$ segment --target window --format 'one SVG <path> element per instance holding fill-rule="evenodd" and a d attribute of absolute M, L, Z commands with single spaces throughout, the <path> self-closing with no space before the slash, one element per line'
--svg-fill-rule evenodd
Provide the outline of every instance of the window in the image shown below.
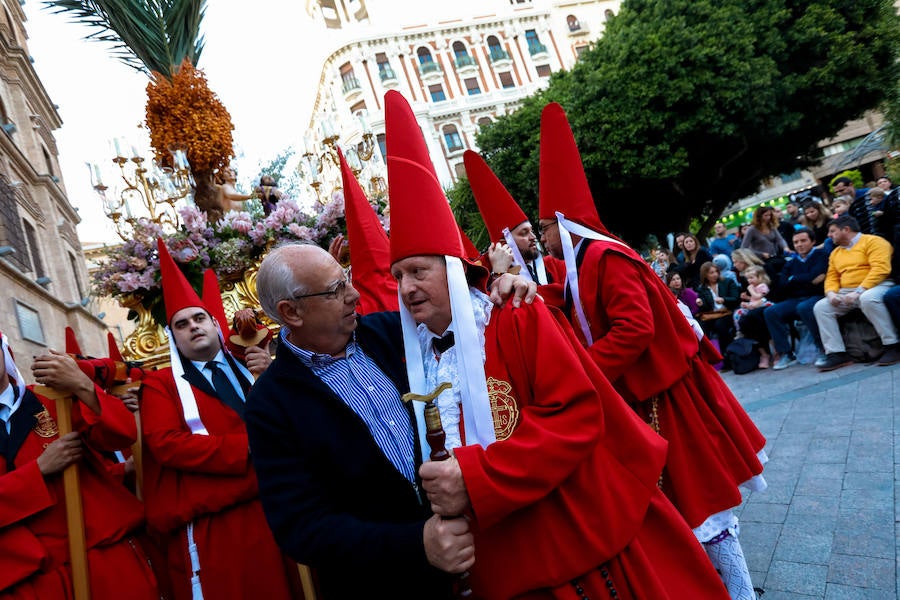
<path fill-rule="evenodd" d="M 376 60 L 379 76 L 382 81 L 396 79 L 396 75 L 391 66 L 387 56 L 383 53 L 376 53 Z"/>
<path fill-rule="evenodd" d="M 515 84 L 513 80 L 511 72 L 499 72 L 499 77 L 501 85 L 504 89 L 511 88 L 515 87 Z"/>
<path fill-rule="evenodd" d="M 446 97 L 442 87 L 440 84 L 429 85 L 429 91 L 432 101 L 437 102 L 441 101 L 446 100 Z"/>
<path fill-rule="evenodd" d="M 40 319 L 39 312 L 17 300 L 15 303 L 15 307 L 21 338 L 43 345 L 46 343 Z"/>
<path fill-rule="evenodd" d="M 341 28 L 341 19 L 335 5 L 335 0 L 320 0 L 319 4 L 322 16 L 326 24 L 326 27 L 330 29 L 335 28 Z"/>
<path fill-rule="evenodd" d="M 86 297 L 79 275 L 81 271 L 80 270 L 77 260 L 73 254 L 69 253 L 70 266 L 74 277 L 78 295 L 79 300 Z"/>
<path fill-rule="evenodd" d="M 386 135 L 383 133 L 379 133 L 376 137 L 379 148 L 381 153 L 382 159 L 386 159 L 387 154 L 386 151 Z"/>
<path fill-rule="evenodd" d="M 544 64 L 546 65 L 536 65 L 536 69 L 538 76 L 543 77 L 549 77 L 551 74 L 551 66 Z"/>
<path fill-rule="evenodd" d="M 54 168 L 53 167 L 53 163 L 50 155 L 46 148 L 42 146 L 42 151 L 45 162 L 47 173 L 52 176 L 55 176 Z"/>
<path fill-rule="evenodd" d="M 420 65 L 433 62 L 433 58 L 430 51 L 425 47 L 419 47 L 416 52 L 418 59 Z"/>
<path fill-rule="evenodd" d="M 606 9 L 604 13 L 605 17 L 607 21 L 614 17 L 614 12 L 610 9 Z"/>
<path fill-rule="evenodd" d="M 570 32 L 580 31 L 581 25 L 578 19 L 573 15 L 568 15 L 566 18 L 568 27 Z"/>
<path fill-rule="evenodd" d="M 29 271 L 30 265 L 28 258 L 28 251 L 17 208 L 17 202 L 15 190 L 5 175 L 0 174 L 0 246 L 10 246 L 16 251 L 4 257 L 4 259 L 14 264 L 22 271 Z"/>
<path fill-rule="evenodd" d="M 464 80 L 468 96 L 469 95 L 475 95 L 481 93 L 477 78 L 468 78 Z"/>
<path fill-rule="evenodd" d="M 477 124 L 479 128 L 483 128 L 489 125 L 493 122 L 489 117 L 482 117 L 477 120 Z"/>
<path fill-rule="evenodd" d="M 29 253 L 31 257 L 32 268 L 31 269 L 37 279 L 38 278 L 46 276 L 43 265 L 37 240 L 36 232 L 33 226 L 27 221 L 23 221 L 24 230 L 29 249 Z"/>
<path fill-rule="evenodd" d="M 473 57 L 469 55 L 467 48 L 462 42 L 458 41 L 453 43 L 452 47 L 454 54 L 454 58 L 457 68 L 469 66 L 473 66 L 475 63 Z"/>
<path fill-rule="evenodd" d="M 445 125 L 442 130 L 446 146 L 449 152 L 456 152 L 464 149 L 461 138 L 455 125 Z"/>
<path fill-rule="evenodd" d="M 342 81 L 342 90 L 345 94 L 351 91 L 360 89 L 360 84 L 354 73 L 352 65 L 348 62 L 339 67 Z"/>
<path fill-rule="evenodd" d="M 487 43 L 491 60 L 492 61 L 508 60 L 509 56 L 503 49 L 498 39 L 494 35 L 487 37 Z"/>
<path fill-rule="evenodd" d="M 467 175 L 464 162 L 454 164 L 454 168 L 455 174 L 457 179 L 461 179 L 466 177 Z"/>
<path fill-rule="evenodd" d="M 586 45 L 580 45 L 575 47 L 575 52 L 577 57 L 580 58 L 583 54 L 585 52 L 588 50 L 589 46 L 585 44 Z"/>

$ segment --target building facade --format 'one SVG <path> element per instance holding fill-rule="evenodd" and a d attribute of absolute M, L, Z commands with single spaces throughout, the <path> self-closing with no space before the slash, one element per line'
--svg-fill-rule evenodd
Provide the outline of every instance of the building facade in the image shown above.
<path fill-rule="evenodd" d="M 475 135 L 480 127 L 515 109 L 523 98 L 547 86 L 551 73 L 572 67 L 582 51 L 602 34 L 605 22 L 618 11 L 620 0 L 457 0 L 451 3 L 430 4 L 425 12 L 421 3 L 402 0 L 307 0 L 307 12 L 318 27 L 326 29 L 336 49 L 324 60 L 309 129 L 318 137 L 329 138 L 328 132 L 318 133 L 324 119 L 341 135 L 342 144 L 357 144 L 363 131 L 371 127 L 384 156 L 384 133 L 383 96 L 390 89 L 398 90 L 410 101 L 429 147 L 439 177 L 444 185 L 452 185 L 463 172 L 462 156 L 465 149 L 477 150 Z"/>
<path fill-rule="evenodd" d="M 46 353 L 48 348 L 64 350 L 64 328 L 70 325 L 75 331 L 84 352 L 100 356 L 106 356 L 105 323 L 94 315 L 87 269 L 75 226 L 81 219 L 68 199 L 60 173 L 53 131 L 61 126 L 59 114 L 33 68 L 27 46 L 26 18 L 18 0 L 0 0 L 0 166 L 0 321 L 0 329 L 9 339 L 23 373 L 30 380 L 31 356 Z"/>

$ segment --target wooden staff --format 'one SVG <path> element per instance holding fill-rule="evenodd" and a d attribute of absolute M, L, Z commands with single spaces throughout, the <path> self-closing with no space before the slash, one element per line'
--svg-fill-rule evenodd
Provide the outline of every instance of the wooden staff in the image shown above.
<path fill-rule="evenodd" d="M 443 428 L 439 410 L 434 401 L 442 392 L 453 387 L 449 382 L 442 382 L 431 393 L 424 395 L 409 393 L 402 395 L 403 402 L 414 401 L 425 402 L 424 415 L 426 430 L 426 440 L 430 449 L 430 461 L 442 461 L 447 460 L 452 456 L 445 446 L 446 435 Z M 473 594 L 470 581 L 470 573 L 466 571 L 458 575 L 455 588 L 455 598 L 471 598 Z M 440 517 L 444 519 L 450 519 L 461 518 L 461 515 L 453 517 Z"/>
<path fill-rule="evenodd" d="M 90 586 L 82 500 L 77 463 L 72 463 L 63 472 L 63 478 L 70 558 L 75 600 L 90 600 Z M 56 400 L 57 423 L 60 437 L 72 432 L 72 397 L 47 386 L 39 385 L 34 388 L 36 393 L 46 398 Z"/>
<path fill-rule="evenodd" d="M 135 442 L 131 447 L 133 461 L 135 472 L 135 495 L 137 499 L 143 501 L 142 485 L 143 481 L 142 454 L 142 435 L 140 411 L 133 413 L 135 421 L 137 434 Z M 137 393 L 141 385 L 139 382 L 116 385 L 110 388 L 109 393 L 118 397 L 130 392 Z"/>

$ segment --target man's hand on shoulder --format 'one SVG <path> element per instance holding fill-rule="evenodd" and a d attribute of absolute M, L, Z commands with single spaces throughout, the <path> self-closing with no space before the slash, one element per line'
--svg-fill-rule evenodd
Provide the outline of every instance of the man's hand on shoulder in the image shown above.
<path fill-rule="evenodd" d="M 475 557 L 474 537 L 471 532 L 468 522 L 465 518 L 443 519 L 437 515 L 433 515 L 425 524 L 423 531 L 424 546 L 428 562 L 437 568 L 449 573 L 463 573 L 474 565 Z"/>
<path fill-rule="evenodd" d="M 522 276 L 505 273 L 494 280 L 490 287 L 490 298 L 493 303 L 498 306 L 502 306 L 511 298 L 514 307 L 519 307 L 523 298 L 527 304 L 531 304 L 537 295 L 537 284 Z"/>

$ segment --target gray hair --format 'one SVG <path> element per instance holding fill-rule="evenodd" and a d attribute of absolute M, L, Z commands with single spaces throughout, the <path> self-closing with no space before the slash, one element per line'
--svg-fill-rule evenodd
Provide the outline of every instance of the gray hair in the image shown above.
<path fill-rule="evenodd" d="M 288 248 L 309 244 L 294 242 L 287 242 L 277 246 L 267 254 L 261 264 L 257 274 L 256 287 L 260 305 L 268 317 L 280 325 L 284 325 L 277 310 L 277 306 L 280 301 L 291 298 L 295 295 L 308 293 L 304 286 L 295 280 L 294 271 L 285 256 Z"/>

